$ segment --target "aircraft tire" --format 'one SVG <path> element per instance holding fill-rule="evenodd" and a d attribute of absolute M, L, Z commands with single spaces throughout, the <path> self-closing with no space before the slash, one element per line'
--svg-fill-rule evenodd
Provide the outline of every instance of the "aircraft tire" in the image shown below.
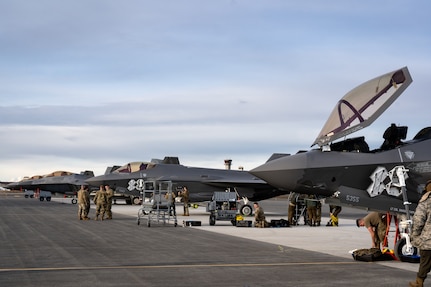
<path fill-rule="evenodd" d="M 418 254 L 418 250 L 415 246 L 413 255 L 403 255 L 406 244 L 406 238 L 400 238 L 402 239 L 398 240 L 394 248 L 394 253 L 395 255 L 400 261 L 405 262 L 415 263 L 419 263 L 420 259 L 420 257 Z"/>
<path fill-rule="evenodd" d="M 245 205 L 241 207 L 240 212 L 242 215 L 246 216 L 250 216 L 252 213 L 252 207 L 249 205 Z"/>
<path fill-rule="evenodd" d="M 134 197 L 132 201 L 134 205 L 139 205 L 140 203 L 140 198 L 138 197 Z"/>

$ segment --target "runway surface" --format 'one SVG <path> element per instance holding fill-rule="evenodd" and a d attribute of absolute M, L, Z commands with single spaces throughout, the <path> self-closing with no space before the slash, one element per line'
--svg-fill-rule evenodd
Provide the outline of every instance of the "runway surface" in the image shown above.
<path fill-rule="evenodd" d="M 226 221 L 218 221 L 215 226 L 208 226 L 208 214 L 201 208 L 192 211 L 189 217 L 178 216 L 179 226 L 175 227 L 171 224 L 154 224 L 148 228 L 145 223 L 137 226 L 136 219 L 139 206 L 113 205 L 114 220 L 96 221 L 79 221 L 77 214 L 78 205 L 70 205 L 70 199 L 55 198 L 50 202 L 26 199 L 21 195 L 1 194 L 0 199 L 0 232 L 1 236 L 0 257 L 0 286 L 99 286 L 347 286 L 408 286 L 408 281 L 415 278 L 418 265 L 394 261 L 382 263 L 367 263 L 354 261 L 348 251 L 355 248 L 369 248 L 370 240 L 366 230 L 356 228 L 353 217 L 367 212 L 345 210 L 345 219 L 340 215 L 340 227 L 320 227 L 298 226 L 287 228 L 236 228 Z M 268 200 L 261 203 L 269 218 L 285 218 L 284 201 Z M 182 220 L 202 220 L 202 227 L 182 227 Z M 94 205 L 89 214 L 94 218 Z"/>

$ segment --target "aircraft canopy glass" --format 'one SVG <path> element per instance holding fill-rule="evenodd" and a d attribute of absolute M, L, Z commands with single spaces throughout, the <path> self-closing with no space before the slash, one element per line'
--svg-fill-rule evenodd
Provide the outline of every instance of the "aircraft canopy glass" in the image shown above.
<path fill-rule="evenodd" d="M 49 174 L 43 176 L 46 177 L 53 177 L 64 176 L 68 176 L 73 174 L 72 172 L 64 171 L 55 171 Z"/>
<path fill-rule="evenodd" d="M 114 173 L 131 173 L 143 170 L 149 169 L 154 167 L 155 165 L 154 163 L 144 162 L 132 162 L 122 166 L 114 171 Z"/>
<path fill-rule="evenodd" d="M 316 139 L 313 145 L 317 144 L 320 146 L 324 146 L 337 139 L 359 130 L 369 125 L 385 111 L 398 97 L 408 86 L 413 81 L 406 66 L 404 68 L 391 72 L 375 78 L 364 83 L 355 88 L 345 95 L 337 104 L 331 113 L 329 118 Z"/>

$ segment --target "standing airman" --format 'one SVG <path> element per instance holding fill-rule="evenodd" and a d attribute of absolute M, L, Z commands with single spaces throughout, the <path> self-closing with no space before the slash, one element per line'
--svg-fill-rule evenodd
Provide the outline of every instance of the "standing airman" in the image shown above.
<path fill-rule="evenodd" d="M 96 215 L 95 220 L 99 220 L 99 215 L 101 215 L 101 218 L 100 218 L 102 221 L 105 214 L 107 202 L 107 198 L 106 193 L 104 189 L 103 185 L 100 185 L 100 189 L 97 191 L 93 200 L 96 205 Z"/>
<path fill-rule="evenodd" d="M 79 220 L 87 220 L 89 219 L 88 215 L 90 206 L 90 198 L 88 190 L 88 186 L 86 186 L 82 185 L 80 190 L 79 190 L 77 194 L 78 200 L 78 210 Z"/>
<path fill-rule="evenodd" d="M 307 210 L 308 220 L 308 225 L 311 226 L 316 226 L 317 220 L 317 202 L 318 202 L 315 195 L 309 195 L 308 198 L 305 198 L 305 202 Z"/>
<path fill-rule="evenodd" d="M 165 194 L 165 198 L 167 201 L 169 211 L 169 215 L 172 216 L 176 216 L 175 201 L 175 193 L 171 191 L 170 191 Z"/>
<path fill-rule="evenodd" d="M 184 216 L 189 216 L 189 192 L 187 188 L 188 187 L 183 187 L 181 194 L 183 200 L 184 208 Z"/>
<path fill-rule="evenodd" d="M 112 219 L 112 204 L 114 193 L 114 191 L 109 187 L 111 186 L 107 185 L 105 186 L 106 194 L 106 212 L 107 218 L 105 219 Z"/>

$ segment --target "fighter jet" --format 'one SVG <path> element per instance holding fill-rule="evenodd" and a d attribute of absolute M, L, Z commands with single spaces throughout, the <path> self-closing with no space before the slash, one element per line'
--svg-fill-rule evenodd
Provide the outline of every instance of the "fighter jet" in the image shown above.
<path fill-rule="evenodd" d="M 328 120 L 314 142 L 312 147 L 317 144 L 318 148 L 268 161 L 264 164 L 251 170 L 250 173 L 264 180 L 271 185 L 282 190 L 306 194 L 314 194 L 329 198 L 334 204 L 354 206 L 384 212 L 413 212 L 424 188 L 425 183 L 431 179 L 431 127 L 427 127 L 419 131 L 412 139 L 405 141 L 407 133 L 407 126 L 397 126 L 393 124 L 384 132 L 382 146 L 371 151 L 364 137 L 344 138 L 349 134 L 359 131 L 369 125 L 391 105 L 410 84 L 412 80 L 409 70 L 405 67 L 383 75 L 366 82 L 349 92 L 337 103 Z M 403 196 L 402 185 L 408 191 Z M 334 141 L 343 137 L 342 141 Z"/>
<path fill-rule="evenodd" d="M 421 196 L 426 182 L 431 179 L 431 127 L 426 127 L 419 131 L 412 139 L 405 141 L 407 134 L 407 126 L 398 126 L 392 123 L 383 134 L 383 143 L 379 148 L 371 150 L 363 137 L 345 139 L 345 136 L 362 129 L 369 125 L 391 105 L 412 82 L 409 70 L 405 67 L 368 81 L 349 92 L 338 102 L 328 120 L 312 145 L 318 144 L 319 148 L 270 160 L 250 172 L 273 186 L 286 191 L 308 194 L 314 194 L 326 197 L 328 203 L 358 207 L 397 215 L 403 214 L 407 220 L 401 220 L 399 225 L 400 235 L 395 246 L 395 254 L 401 261 L 418 262 L 417 249 L 411 245 L 409 234 L 411 230 L 410 216 L 414 211 Z M 337 142 L 333 141 L 344 138 Z"/>
<path fill-rule="evenodd" d="M 187 187 L 189 194 L 189 202 L 195 202 L 210 201 L 215 191 L 235 190 L 240 197 L 244 197 L 251 201 L 261 200 L 287 193 L 269 185 L 264 181 L 251 175 L 248 171 L 224 169 L 215 169 L 185 166 L 180 164 L 177 157 L 165 157 L 165 160 L 152 160 L 149 162 L 130 162 L 108 174 L 94 177 L 85 181 L 92 186 L 109 185 L 116 191 L 132 195 L 136 199 L 134 203 L 138 203 L 141 191 L 143 190 L 145 181 L 171 181 L 173 186 L 173 190 L 179 190 L 183 187 Z M 245 214 L 252 212 L 250 205 L 244 205 L 246 210 L 240 210 Z"/>
<path fill-rule="evenodd" d="M 10 183 L 6 187 L 10 189 L 21 189 L 32 190 L 37 192 L 42 190 L 54 193 L 57 193 L 69 195 L 76 195 L 76 192 L 80 189 L 81 185 L 86 185 L 85 180 L 94 176 L 94 173 L 91 171 L 84 171 L 80 173 L 76 173 L 65 171 L 55 171 L 45 175 L 39 175 L 33 176 L 29 178 L 25 178 L 21 181 Z M 72 203 L 76 203 L 76 198 L 72 198 Z"/>

